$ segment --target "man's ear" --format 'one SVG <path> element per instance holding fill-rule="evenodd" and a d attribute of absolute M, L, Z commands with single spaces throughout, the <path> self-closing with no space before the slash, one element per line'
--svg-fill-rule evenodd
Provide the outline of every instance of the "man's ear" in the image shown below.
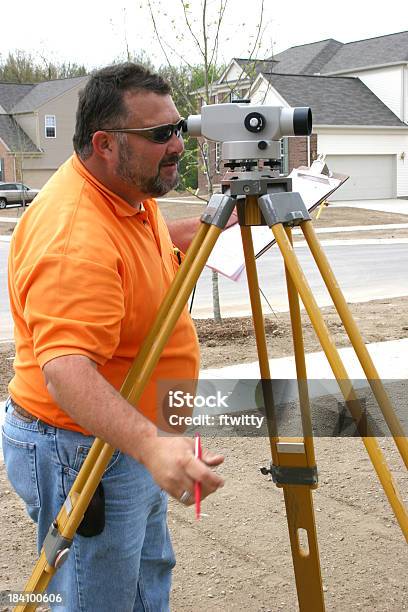
<path fill-rule="evenodd" d="M 102 131 L 97 131 L 93 134 L 92 141 L 93 149 L 95 153 L 98 157 L 102 157 L 103 159 L 108 160 L 112 155 L 114 153 L 115 145 L 116 144 L 114 134 L 109 133 Z"/>

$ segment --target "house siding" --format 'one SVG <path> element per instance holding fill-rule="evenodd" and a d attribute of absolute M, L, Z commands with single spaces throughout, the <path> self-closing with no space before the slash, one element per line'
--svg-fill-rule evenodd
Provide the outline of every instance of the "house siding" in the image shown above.
<path fill-rule="evenodd" d="M 24 170 L 24 183 L 32 188 L 41 189 L 51 177 L 55 171 L 54 169 L 48 170 L 43 170 Z"/>
<path fill-rule="evenodd" d="M 242 79 L 245 74 L 242 68 L 235 62 L 234 62 L 224 77 L 222 83 L 227 83 L 230 81 L 234 81 L 238 79 Z"/>
<path fill-rule="evenodd" d="M 73 152 L 72 140 L 75 127 L 75 117 L 78 101 L 78 92 L 84 87 L 86 80 L 75 87 L 61 95 L 49 101 L 34 112 L 14 116 L 23 129 L 43 153 L 37 156 L 25 156 L 23 164 L 23 173 L 27 183 L 36 188 L 41 188 L 57 169 Z M 56 138 L 45 138 L 45 119 L 45 115 L 56 115 Z"/>
<path fill-rule="evenodd" d="M 2 180 L 4 182 L 12 182 L 16 180 L 15 172 L 15 168 L 14 157 L 10 153 L 8 149 L 0 138 L 0 157 L 3 161 L 4 167 L 3 165 L 4 172 Z"/>
<path fill-rule="evenodd" d="M 36 113 L 32 113 L 18 114 L 12 115 L 15 120 L 29 137 L 37 147 L 40 147 L 37 118 Z"/>
<path fill-rule="evenodd" d="M 408 197 L 408 134 L 400 134 L 385 130 L 379 130 L 368 132 L 364 130 L 349 130 L 345 133 L 344 129 L 342 130 L 331 128 L 329 132 L 322 128 L 316 128 L 317 136 L 317 153 L 329 155 L 396 155 L 396 172 L 397 178 L 396 193 L 397 197 Z"/>
<path fill-rule="evenodd" d="M 251 94 L 251 103 L 256 104 L 274 106 L 289 106 L 286 102 L 266 79 L 263 78 L 259 80 L 259 84 L 255 90 Z"/>
<path fill-rule="evenodd" d="M 39 168 L 47 169 L 59 167 L 73 152 L 72 140 L 75 127 L 75 116 L 78 103 L 78 93 L 86 85 L 83 81 L 81 84 L 60 96 L 50 101 L 38 109 L 38 118 L 39 134 L 40 138 L 39 145 L 44 151 Z M 45 138 L 45 115 L 56 115 L 56 138 Z"/>
<path fill-rule="evenodd" d="M 404 112 L 402 94 L 403 68 L 402 66 L 377 69 L 356 72 L 344 76 L 350 76 L 357 77 L 391 110 L 403 121 Z"/>

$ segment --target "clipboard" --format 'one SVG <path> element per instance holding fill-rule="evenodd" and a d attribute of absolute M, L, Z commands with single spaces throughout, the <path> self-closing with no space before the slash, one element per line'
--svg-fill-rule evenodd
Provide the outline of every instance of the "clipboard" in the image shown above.
<path fill-rule="evenodd" d="M 347 175 L 330 172 L 325 163 L 323 158 L 319 158 L 313 162 L 311 167 L 302 166 L 293 170 L 289 175 L 292 180 L 292 191 L 300 193 L 309 212 L 313 211 L 346 181 L 349 177 Z M 245 267 L 245 262 L 239 225 L 235 224 L 222 232 L 206 264 L 211 269 L 234 281 L 238 281 Z M 253 226 L 252 230 L 255 258 L 259 258 L 274 245 L 275 240 L 271 235 L 271 228 L 264 226 Z"/>

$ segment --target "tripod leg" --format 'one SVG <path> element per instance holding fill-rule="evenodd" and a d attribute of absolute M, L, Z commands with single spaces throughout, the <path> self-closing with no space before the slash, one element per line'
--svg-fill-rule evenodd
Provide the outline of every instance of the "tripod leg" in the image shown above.
<path fill-rule="evenodd" d="M 284 485 L 283 488 L 293 562 L 294 566 L 296 586 L 300 612 L 324 612 L 325 606 L 322 586 L 319 553 L 312 494 L 310 486 L 296 485 Z"/>
<path fill-rule="evenodd" d="M 274 463 L 278 463 L 278 457 L 276 447 L 277 439 L 277 431 L 273 400 L 270 384 L 270 373 L 263 316 L 260 298 L 258 281 L 254 251 L 250 226 L 241 226 L 241 233 L 245 262 L 251 306 L 257 349 L 266 412 L 271 449 L 272 458 Z"/>
<path fill-rule="evenodd" d="M 295 576 L 300 612 L 324 612 L 325 607 L 322 586 L 320 564 L 312 495 L 312 486 L 299 484 L 293 485 L 283 483 L 279 485 L 283 488 Z M 241 226 L 241 231 L 252 311 L 260 366 L 260 370 L 262 379 L 270 379 L 270 374 L 263 317 L 259 293 L 259 287 L 251 232 L 251 228 L 247 226 Z M 304 444 L 279 444 L 275 425 L 270 438 L 272 459 L 275 466 L 292 469 L 315 466 L 313 453 L 306 454 Z M 302 449 L 301 453 L 283 450 L 294 446 Z M 307 540 L 306 546 L 302 546 L 300 533 L 305 533 Z M 267 397 L 264 397 L 266 410 L 268 415 Z M 309 437 L 309 446 L 313 447 L 312 439 Z M 309 463 L 311 454 L 313 461 Z M 293 313 L 297 308 L 293 306 Z"/>
<path fill-rule="evenodd" d="M 303 431 L 305 438 L 305 447 L 308 458 L 311 465 L 315 465 L 315 461 L 314 448 L 312 435 L 312 426 L 310 410 L 310 404 L 307 383 L 307 375 L 303 337 L 299 299 L 298 293 L 288 270 L 285 265 L 285 272 L 289 305 L 296 367 L 297 374 Z M 285 228 L 288 238 L 292 245 L 292 234 L 290 228 Z"/>
<path fill-rule="evenodd" d="M 324 351 L 346 401 L 348 407 L 355 421 L 359 424 L 362 414 L 359 402 L 337 350 L 328 331 L 323 318 L 286 234 L 281 223 L 272 226 L 272 231 L 293 281 L 305 307 Z M 376 439 L 368 431 L 362 439 L 374 467 L 403 533 L 408 541 L 408 513 L 387 465 L 385 459 Z"/>
<path fill-rule="evenodd" d="M 184 263 L 180 268 L 160 308 L 155 322 L 128 373 L 120 392 L 133 405 L 137 404 L 146 384 L 177 321 L 222 229 L 223 225 L 211 225 L 202 223 L 187 253 Z M 76 531 L 114 451 L 112 447 L 101 440 L 96 439 L 82 468 L 77 477 L 65 502 L 51 528 L 30 578 L 24 590 L 41 592 L 46 589 L 53 575 L 66 556 Z M 24 604 L 16 607 L 17 612 L 36 610 L 36 604 Z M 231 201 L 225 215 L 227 221 L 235 205 Z"/>
<path fill-rule="evenodd" d="M 305 436 L 305 450 L 309 465 L 315 465 L 315 460 L 309 399 L 307 383 L 307 376 L 299 299 L 297 290 L 288 270 L 285 265 L 285 271 L 293 338 L 295 359 L 298 382 L 303 431 Z M 299 529 L 304 529 L 309 536 L 311 529 L 315 530 L 315 523 L 314 514 L 310 515 L 305 509 L 309 509 L 308 497 L 313 498 L 309 487 L 303 487 L 301 493 L 294 487 L 287 486 L 284 490 L 286 507 L 293 506 L 296 502 L 295 493 L 297 498 L 297 503 L 301 502 L 302 513 L 298 512 L 288 514 L 288 519 L 295 517 L 295 522 L 290 529 L 292 551 L 295 551 L 299 568 L 299 573 L 303 576 L 308 570 L 304 555 L 300 548 L 299 535 Z M 312 550 L 310 554 L 319 558 L 316 535 L 315 539 L 308 538 L 307 542 L 317 549 Z M 312 601 L 307 593 L 307 603 L 311 610 L 315 610 L 320 602 Z M 285 228 L 288 238 L 292 244 L 291 228 Z"/>
<path fill-rule="evenodd" d="M 382 412 L 388 426 L 406 466 L 408 469 L 408 440 L 394 411 L 390 400 L 356 324 L 351 314 L 343 294 L 337 283 L 326 256 L 318 240 L 311 221 L 305 221 L 301 226 L 304 235 L 339 315 L 346 330 Z"/>

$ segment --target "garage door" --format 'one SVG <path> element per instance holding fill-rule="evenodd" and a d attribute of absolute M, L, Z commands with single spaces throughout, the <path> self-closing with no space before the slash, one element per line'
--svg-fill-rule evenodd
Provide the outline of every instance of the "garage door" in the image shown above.
<path fill-rule="evenodd" d="M 379 199 L 396 197 L 396 161 L 394 155 L 347 155 L 329 156 L 326 156 L 326 162 L 331 171 L 349 175 L 350 177 L 341 188 L 340 187 L 330 199 L 331 201 L 340 200 L 350 200 Z"/>

